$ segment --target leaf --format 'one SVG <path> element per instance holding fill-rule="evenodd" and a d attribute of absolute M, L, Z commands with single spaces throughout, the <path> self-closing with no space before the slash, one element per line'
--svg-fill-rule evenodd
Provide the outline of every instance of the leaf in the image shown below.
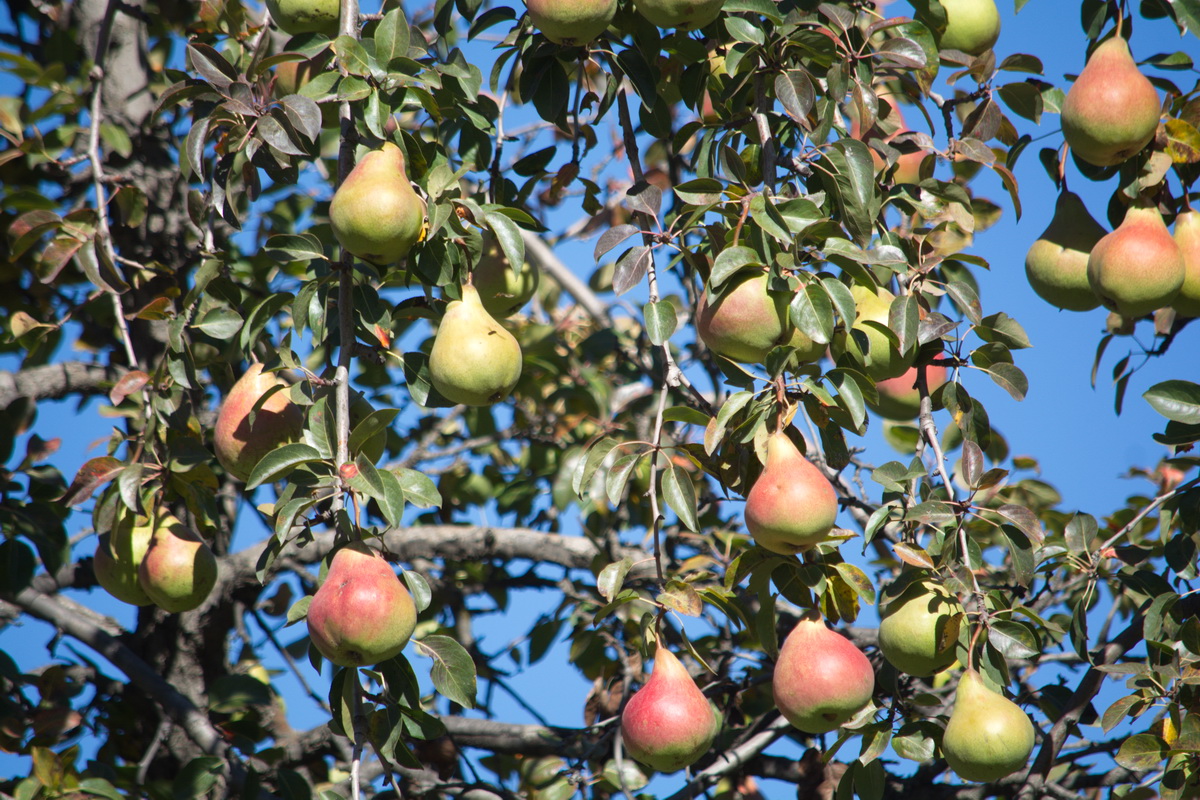
<path fill-rule="evenodd" d="M 425 611 L 431 605 L 432 591 L 427 581 L 420 573 L 410 570 L 402 570 L 402 577 L 411 594 L 418 613 Z"/>
<path fill-rule="evenodd" d="M 197 42 L 188 44 L 187 51 L 187 59 L 192 69 L 207 81 L 219 88 L 225 88 L 240 78 L 236 69 L 217 51 L 209 45 Z"/>
<path fill-rule="evenodd" d="M 723 284 L 733 275 L 748 266 L 762 266 L 762 259 L 755 250 L 744 246 L 728 247 L 721 251 L 714 261 L 709 279 L 709 287 L 714 290 L 719 288 Z"/>
<path fill-rule="evenodd" d="M 694 487 L 688 473 L 681 467 L 673 463 L 662 473 L 662 486 L 664 497 L 668 506 L 674 511 L 684 525 L 693 532 L 699 532 L 699 525 L 697 517 L 697 500 Z"/>
<path fill-rule="evenodd" d="M 586 457 L 580 460 L 575 469 L 572 480 L 572 487 L 577 496 L 582 497 L 586 491 L 590 490 L 592 479 L 596 471 L 618 443 L 608 436 L 594 443 L 587 451 Z"/>
<path fill-rule="evenodd" d="M 79 505 L 89 499 L 96 490 L 116 477 L 124 469 L 125 464 L 117 459 L 109 456 L 91 458 L 81 466 L 67 491 L 58 500 L 68 507 Z"/>
<path fill-rule="evenodd" d="M 172 783 L 171 792 L 172 800 L 187 800 L 206 794 L 214 787 L 225 769 L 225 761 L 217 756 L 200 756 L 189 761 L 176 775 Z"/>
<path fill-rule="evenodd" d="M 270 482 L 287 474 L 302 464 L 323 460 L 321 454 L 309 445 L 296 443 L 282 446 L 265 456 L 256 464 L 246 482 L 246 489 L 250 490 L 264 483 Z"/>
<path fill-rule="evenodd" d="M 789 305 L 789 317 L 794 326 L 814 342 L 820 344 L 828 344 L 832 339 L 834 327 L 833 305 L 827 293 L 821 285 L 815 282 L 807 284 L 802 291 L 796 293 Z"/>
<path fill-rule="evenodd" d="M 694 587 L 682 580 L 673 579 L 668 582 L 665 590 L 657 596 L 657 602 L 686 616 L 699 617 L 703 610 L 703 602 Z"/>
<path fill-rule="evenodd" d="M 597 589 L 606 602 L 611 603 L 616 595 L 621 591 L 625 578 L 633 564 L 631 557 L 626 557 L 618 561 L 610 564 L 603 568 L 597 578 Z"/>
<path fill-rule="evenodd" d="M 662 190 L 653 184 L 642 181 L 633 185 L 626 193 L 628 199 L 627 204 L 631 211 L 644 213 L 655 219 L 659 216 L 662 200 Z"/>
<path fill-rule="evenodd" d="M 119 405 L 126 397 L 139 391 L 148 383 L 150 376 L 145 372 L 138 370 L 133 370 L 123 375 L 114 385 L 109 394 L 110 402 L 114 405 Z"/>
<path fill-rule="evenodd" d="M 926 551 L 921 548 L 906 542 L 897 542 L 893 548 L 896 556 L 905 563 L 914 566 L 932 570 L 935 565 L 932 559 Z"/>
<path fill-rule="evenodd" d="M 838 562 L 835 567 L 838 573 L 855 591 L 861 597 L 865 603 L 873 605 L 876 599 L 875 589 L 869 578 L 861 568 L 847 562 Z"/>
<path fill-rule="evenodd" d="M 475 664 L 466 650 L 455 640 L 449 637 L 440 635 L 430 635 L 416 642 L 417 649 L 421 654 L 434 660 L 431 677 L 433 683 L 438 692 L 452 701 L 466 708 L 474 708 L 477 683 Z"/>
<path fill-rule="evenodd" d="M 1143 394 L 1143 398 L 1161 415 L 1173 421 L 1191 425 L 1200 424 L 1200 385 L 1185 380 L 1168 380 L 1154 385 Z"/>
<path fill-rule="evenodd" d="M 1168 746 L 1160 737 L 1149 734 L 1136 734 L 1123 742 L 1115 757 L 1116 762 L 1121 766 L 1131 770 L 1149 770 L 1159 765 L 1167 759 Z"/>
<path fill-rule="evenodd" d="M 1028 380 L 1023 371 L 1014 365 L 1007 363 L 994 363 L 986 370 L 995 383 L 1006 390 L 1016 401 L 1022 401 L 1025 397 L 1028 390 Z"/>
<path fill-rule="evenodd" d="M 640 283 L 648 271 L 652 256 L 651 248 L 647 246 L 638 246 L 630 249 L 618 260 L 613 276 L 613 290 L 618 296 L 628 291 Z"/>
<path fill-rule="evenodd" d="M 994 620 L 990 626 L 988 642 L 1003 654 L 1006 658 L 1015 659 L 1027 659 L 1035 656 L 1041 651 L 1034 633 L 1025 625 L 1019 622 L 1008 620 Z"/>
<path fill-rule="evenodd" d="M 1044 540 L 1045 536 L 1040 523 L 1033 511 L 1023 506 L 1012 504 L 1003 504 L 994 512 L 1023 532 L 1031 541 L 1041 544 Z"/>
<path fill-rule="evenodd" d="M 419 508 L 439 508 L 443 502 L 439 491 L 431 478 L 419 471 L 405 468 L 397 468 L 392 470 L 398 479 L 403 490 L 407 502 Z"/>
<path fill-rule="evenodd" d="M 667 342 L 675 331 L 677 323 L 677 316 L 675 308 L 671 302 L 663 300 L 653 303 L 644 304 L 643 312 L 646 323 L 647 334 L 652 344 L 656 346 L 660 346 Z"/>
<path fill-rule="evenodd" d="M 815 103 L 815 93 L 812 82 L 808 74 L 801 70 L 788 70 L 776 76 L 774 83 L 775 93 L 787 114 L 798 122 L 807 118 Z"/>
<path fill-rule="evenodd" d="M 594 259 L 598 261 L 602 256 L 627 239 L 639 232 L 639 228 L 631 224 L 622 224 L 609 229 L 600 237 L 594 250 Z"/>

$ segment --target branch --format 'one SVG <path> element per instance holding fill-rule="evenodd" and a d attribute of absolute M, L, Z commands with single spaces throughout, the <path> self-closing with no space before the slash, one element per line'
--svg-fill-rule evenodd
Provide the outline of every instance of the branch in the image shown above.
<path fill-rule="evenodd" d="M 607 328 L 613 323 L 608 313 L 608 306 L 578 277 L 559 259 L 550 246 L 535 233 L 521 229 L 527 256 L 537 267 L 547 273 L 562 286 L 597 324 Z"/>
<path fill-rule="evenodd" d="M 0 370 L 0 408 L 6 407 L 19 398 L 26 397 L 36 401 L 47 399 L 61 399 L 70 395 L 91 395 L 104 394 L 109 386 L 117 381 L 124 372 L 124 368 L 79 362 L 63 362 L 51 365 L 27 368 L 14 372 Z"/>

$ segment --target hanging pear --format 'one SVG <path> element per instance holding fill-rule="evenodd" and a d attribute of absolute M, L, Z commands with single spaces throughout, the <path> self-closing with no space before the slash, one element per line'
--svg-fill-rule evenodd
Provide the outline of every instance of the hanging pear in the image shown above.
<path fill-rule="evenodd" d="M 998 39 L 1001 28 L 1001 18 L 994 0 L 939 0 L 946 14 L 946 28 L 940 40 L 941 49 L 956 50 L 973 55 L 979 55 L 992 48 Z"/>
<path fill-rule="evenodd" d="M 450 303 L 436 333 L 429 359 L 429 369 L 434 388 L 452 402 L 475 406 L 486 406 L 505 400 L 519 380 L 522 369 L 522 351 L 516 339 L 486 311 L 474 286 L 466 285 L 461 289 L 462 299 Z"/>
<path fill-rule="evenodd" d="M 789 294 L 782 292 L 773 292 L 768 289 L 767 273 L 746 270 L 732 277 L 724 284 L 710 304 L 707 291 L 702 294 L 696 310 L 696 329 L 698 335 L 712 351 L 731 360 L 747 364 L 762 363 L 773 347 L 783 344 L 796 348 L 799 362 L 819 361 L 825 350 L 824 345 L 818 344 L 792 326 L 788 314 Z"/>
<path fill-rule="evenodd" d="M 527 260 L 517 269 L 513 268 L 493 234 L 487 232 L 483 237 L 483 249 L 478 262 L 471 273 L 472 284 L 478 292 L 481 302 L 489 314 L 498 319 L 506 318 L 515 313 L 531 299 L 539 284 L 539 271 Z"/>
<path fill-rule="evenodd" d="M 362 542 L 352 542 L 335 552 L 325 579 L 313 597 L 307 612 L 307 626 L 311 642 L 323 656 L 334 664 L 347 667 L 369 666 L 392 658 L 401 652 L 415 629 L 417 612 L 412 597 L 385 558 Z"/>
<path fill-rule="evenodd" d="M 1200 317 L 1200 213 L 1190 209 L 1179 214 L 1174 222 L 1174 237 L 1183 257 L 1185 268 L 1185 276 L 1179 292 L 1171 304 L 1178 315 L 1185 317 Z"/>
<path fill-rule="evenodd" d="M 206 600 L 215 585 L 218 575 L 218 564 L 215 556 L 207 544 L 173 515 L 167 514 L 159 519 L 145 555 L 139 565 L 139 584 L 146 594 L 157 606 L 171 613 L 179 613 L 196 609 Z"/>
<path fill-rule="evenodd" d="M 757 544 L 774 552 L 790 555 L 810 548 L 826 540 L 834 525 L 838 509 L 837 497 L 831 484 L 817 468 L 803 456 L 783 430 L 774 433 L 768 438 L 765 467 L 747 495 L 744 513 L 747 528 Z"/>
<path fill-rule="evenodd" d="M 1139 200 L 1130 205 L 1120 226 L 1097 243 L 1090 254 L 1087 273 L 1090 285 L 1105 307 L 1129 318 L 1137 318 L 1171 303 L 1182 285 L 1185 274 L 1183 254 L 1168 230 L 1156 205 L 1151 202 Z"/>
<path fill-rule="evenodd" d="M 251 364 L 234 385 L 222 403 L 214 429 L 214 448 L 219 461 L 229 473 L 243 482 L 248 479 L 254 467 L 264 456 L 285 444 L 297 441 L 301 435 L 304 423 L 304 413 L 288 396 L 286 385 L 275 373 L 263 373 L 263 364 L 255 362 Z M 284 387 L 270 395 L 254 414 L 253 425 L 250 420 L 251 413 L 261 398 L 275 386 Z"/>
<path fill-rule="evenodd" d="M 617 0 L 576 0 L 572 3 L 561 0 L 526 0 L 527 11 L 533 24 L 547 39 L 558 44 L 573 46 L 586 45 L 606 30 L 614 17 L 618 6 Z"/>
<path fill-rule="evenodd" d="M 827 627 L 818 612 L 809 612 L 803 616 L 784 641 L 775 668 L 772 683 L 775 704 L 786 719 L 801 731 L 816 734 L 832 731 L 854 718 L 870 702 L 874 689 L 874 673 L 869 659 L 849 640 Z"/>
<path fill-rule="evenodd" d="M 266 0 L 266 5 L 274 22 L 278 28 L 286 33 L 293 35 L 308 33 L 322 33 L 332 38 L 337 36 L 340 16 L 340 0 Z"/>
<path fill-rule="evenodd" d="M 681 30 L 692 30 L 706 26 L 717 18 L 724 4 L 724 0 L 636 0 L 635 5 L 638 12 L 648 21 L 660 28 L 673 28 Z"/>
<path fill-rule="evenodd" d="M 911 347 L 902 354 L 884 329 L 889 326 L 890 309 L 895 297 L 888 289 L 874 288 L 855 283 L 849 288 L 856 304 L 856 318 L 848 331 L 841 329 L 835 332 L 830 349 L 835 361 L 846 355 L 860 366 L 868 376 L 877 381 L 898 377 L 912 367 L 916 356 L 916 347 Z"/>
<path fill-rule="evenodd" d="M 979 782 L 996 781 L 1026 766 L 1034 745 L 1034 728 L 1029 718 L 1016 704 L 986 686 L 978 673 L 968 668 L 959 679 L 954 707 L 943 735 L 942 751 L 951 768 L 961 779 Z"/>
<path fill-rule="evenodd" d="M 1069 90 L 1061 108 L 1061 124 L 1064 137 L 1072 152 L 1084 161 L 1099 166 L 1111 166 L 1119 164 L 1141 151 L 1153 138 L 1159 122 L 1161 106 L 1156 90 L 1151 83 L 1138 69 L 1125 38 L 1114 36 L 1096 47 L 1083 70 Z"/>
<path fill-rule="evenodd" d="M 407 175 L 404 154 L 396 144 L 386 141 L 380 149 L 366 154 L 346 177 L 335 193 L 329 211 L 331 226 L 340 245 L 358 258 L 381 265 L 392 264 L 405 257 L 423 234 L 426 204 L 415 192 Z"/>
<path fill-rule="evenodd" d="M 632 696 L 621 715 L 621 733 L 624 746 L 629 755 L 637 761 L 659 772 L 670 773 L 691 765 L 708 751 L 720 725 L 720 720 L 710 703 L 677 657 L 660 644 L 655 656 L 654 668 L 647 683 Z"/>
<path fill-rule="evenodd" d="M 917 367 L 911 367 L 902 376 L 877 382 L 875 387 L 878 394 L 878 401 L 867 400 L 867 405 L 884 419 L 901 422 L 908 422 L 917 417 L 920 411 L 920 393 L 916 385 L 918 376 Z M 946 382 L 948 375 L 946 367 L 937 361 L 925 366 L 927 388 L 934 402 L 934 410 L 940 408 L 935 393 Z"/>
<path fill-rule="evenodd" d="M 153 526 L 147 517 L 130 515 L 121 519 L 109 533 L 100 534 L 93 561 L 93 570 L 98 583 L 110 594 L 117 599 L 135 606 L 149 605 L 153 602 L 139 583 L 138 573 L 140 564 L 148 550 L 153 533 Z"/>
<path fill-rule="evenodd" d="M 928 677 L 947 668 L 956 661 L 957 632 L 964 612 L 959 601 L 940 584 L 927 578 L 906 583 L 894 582 L 880 595 L 879 647 L 885 659 L 898 670 L 917 677 Z"/>
<path fill-rule="evenodd" d="M 1099 306 L 1100 300 L 1093 291 L 1087 278 L 1087 265 L 1089 256 L 1096 243 L 1108 233 L 1090 214 L 1081 198 L 1073 192 L 1064 191 L 1057 200 L 1054 214 L 1048 226 L 1027 252 L 1025 266 L 1028 281 L 1037 294 L 1048 303 L 1061 309 L 1075 311 L 1088 311 Z"/>

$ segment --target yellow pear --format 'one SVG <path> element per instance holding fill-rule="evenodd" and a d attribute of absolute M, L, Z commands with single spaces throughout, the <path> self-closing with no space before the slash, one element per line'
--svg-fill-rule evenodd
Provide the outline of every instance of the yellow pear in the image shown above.
<path fill-rule="evenodd" d="M 1034 728 L 1029 718 L 1016 704 L 986 686 L 978 673 L 969 668 L 959 679 L 954 707 L 943 736 L 942 751 L 951 768 L 961 778 L 968 781 L 987 782 L 998 780 L 1025 767 L 1034 745 Z"/>
<path fill-rule="evenodd" d="M 747 528 L 757 544 L 771 551 L 790 555 L 812 547 L 826 540 L 833 527 L 838 509 L 837 497 L 831 484 L 817 468 L 803 456 L 784 431 L 777 431 L 768 438 L 765 467 L 747 495 L 744 513 Z"/>
<path fill-rule="evenodd" d="M 946 27 L 940 42 L 941 48 L 961 51 L 973 55 L 979 55 L 992 48 L 1000 35 L 1001 21 L 995 0 L 940 0 L 946 14 Z"/>
<path fill-rule="evenodd" d="M 275 392 L 258 408 L 251 425 L 250 415 L 258 401 L 274 386 L 286 386 L 275 373 L 263 373 L 263 364 L 255 362 L 251 364 L 231 389 L 221 405 L 214 430 L 214 448 L 219 461 L 230 474 L 242 481 L 247 481 L 254 467 L 265 455 L 285 444 L 299 440 L 303 428 L 304 415 L 300 407 L 291 401 L 285 387 Z"/>
<path fill-rule="evenodd" d="M 429 357 L 429 369 L 434 388 L 452 402 L 475 406 L 486 406 L 504 400 L 516 385 L 522 370 L 522 352 L 516 339 L 486 311 L 474 286 L 467 285 L 462 288 L 462 300 L 451 302 L 438 328 Z"/>
<path fill-rule="evenodd" d="M 348 175 L 334 194 L 329 212 L 332 229 L 340 245 L 358 258 L 377 264 L 392 264 L 405 257 L 423 235 L 426 204 L 415 192 L 407 175 L 403 151 L 392 142 L 385 142 L 381 149 L 366 154 Z"/>
<path fill-rule="evenodd" d="M 154 528 L 147 517 L 130 515 L 120 520 L 111 531 L 100 535 L 93 562 L 93 570 L 98 583 L 110 594 L 117 599 L 135 606 L 145 606 L 153 602 L 140 585 L 138 578 L 138 570 L 151 541 Z"/>
<path fill-rule="evenodd" d="M 880 596 L 879 648 L 886 660 L 898 670 L 917 677 L 928 677 L 949 667 L 956 661 L 955 635 L 959 623 L 956 617 L 964 612 L 961 605 L 942 585 L 926 578 L 900 586 L 896 583 L 891 584 Z"/>
<path fill-rule="evenodd" d="M 175 517 L 169 514 L 159 520 L 145 555 L 139 566 L 139 582 L 143 590 L 156 605 L 169 612 L 178 613 L 195 609 L 203 603 L 214 587 L 218 576 L 218 564 L 215 556 L 207 544 Z"/>
<path fill-rule="evenodd" d="M 1160 117 L 1161 105 L 1155 88 L 1138 69 L 1125 38 L 1115 36 L 1100 44 L 1093 52 L 1084 69 L 1069 90 L 1061 107 L 1061 124 L 1064 137 L 1071 150 L 1082 160 L 1098 166 L 1112 166 L 1123 162 L 1143 149 L 1154 136 Z"/>
<path fill-rule="evenodd" d="M 1178 315 L 1185 317 L 1200 317 L 1200 212 L 1189 209 L 1177 216 L 1174 225 L 1174 239 L 1179 247 L 1184 260 L 1185 272 L 1184 282 L 1171 305 Z"/>
<path fill-rule="evenodd" d="M 558 44 L 574 46 L 586 45 L 606 30 L 614 17 L 618 6 L 617 0 L 575 0 L 569 3 L 562 0 L 525 0 L 528 14 L 535 27 L 549 40 Z"/>
<path fill-rule="evenodd" d="M 1027 279 L 1037 294 L 1048 303 L 1061 309 L 1075 311 L 1088 311 L 1099 306 L 1100 300 L 1093 291 L 1087 279 L 1087 264 L 1092 248 L 1108 233 L 1089 213 L 1081 198 L 1073 192 L 1066 191 L 1059 196 L 1051 222 L 1027 253 L 1025 263 Z"/>
<path fill-rule="evenodd" d="M 337 36 L 340 14 L 340 0 L 266 0 L 266 5 L 275 24 L 283 31 L 292 35 L 314 32 L 323 33 L 331 38 Z"/>
<path fill-rule="evenodd" d="M 874 289 L 856 283 L 849 288 L 856 304 L 857 317 L 851 326 L 850 332 L 839 330 L 835 332 L 831 345 L 831 352 L 836 361 L 847 354 L 862 367 L 866 374 L 877 382 L 901 376 L 914 364 L 917 349 L 912 348 L 901 354 L 886 334 L 874 324 L 888 327 L 891 304 L 896 297 L 885 288 Z"/>
<path fill-rule="evenodd" d="M 1093 248 L 1089 258 L 1087 275 L 1090 285 L 1105 307 L 1129 318 L 1140 317 L 1171 303 L 1182 285 L 1185 273 L 1184 255 L 1168 230 L 1158 209 L 1152 202 L 1139 200 L 1130 205 L 1120 226 L 1102 238 Z"/>

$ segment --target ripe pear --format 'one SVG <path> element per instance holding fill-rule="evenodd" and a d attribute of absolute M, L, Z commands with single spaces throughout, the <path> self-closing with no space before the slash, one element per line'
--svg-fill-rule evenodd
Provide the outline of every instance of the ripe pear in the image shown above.
<path fill-rule="evenodd" d="M 708 751 L 719 727 L 719 719 L 709 701 L 700 690 L 691 676 L 675 655 L 660 645 L 655 656 L 655 664 L 648 682 L 632 696 L 621 715 L 621 732 L 625 749 L 633 759 L 659 772 L 670 773 L 691 765 Z"/>
<path fill-rule="evenodd" d="M 879 396 L 878 402 L 868 402 L 869 406 L 885 419 L 903 422 L 911 421 L 918 416 L 920 409 L 920 393 L 916 386 L 917 376 L 917 367 L 911 367 L 901 376 L 877 382 L 875 387 Z M 931 395 L 946 382 L 948 375 L 945 367 L 935 362 L 926 366 L 926 379 L 928 390 Z"/>
<path fill-rule="evenodd" d="M 100 535 L 93 562 L 93 570 L 98 583 L 115 598 L 131 605 L 144 606 L 153 602 L 140 585 L 138 577 L 139 567 L 149 546 L 153 533 L 153 527 L 145 516 L 125 518 L 109 532 Z"/>
<path fill-rule="evenodd" d="M 1069 90 L 1061 107 L 1061 124 L 1064 137 L 1072 152 L 1084 161 L 1099 166 L 1110 166 L 1120 164 L 1143 149 L 1154 136 L 1159 121 L 1161 106 L 1156 90 L 1147 78 L 1138 70 L 1125 39 L 1115 36 L 1100 44 L 1093 52 L 1084 69 Z"/>
<path fill-rule="evenodd" d="M 851 120 L 851 135 L 855 138 L 859 138 L 866 143 L 879 142 L 890 144 L 897 136 L 910 130 L 905 123 L 902 113 L 897 105 L 881 97 L 879 101 L 879 122 L 887 121 L 887 128 L 878 123 L 864 134 L 857 119 Z M 903 153 L 896 159 L 896 168 L 892 179 L 895 184 L 914 184 L 920 182 L 920 168 L 925 156 L 923 151 Z M 887 165 L 883 157 L 872 146 L 871 151 L 872 160 L 877 172 L 882 171 Z"/>
<path fill-rule="evenodd" d="M 450 303 L 437 331 L 429 358 L 429 369 L 434 388 L 452 402 L 475 406 L 486 406 L 505 400 L 519 380 L 522 369 L 522 351 L 516 339 L 486 311 L 474 286 L 467 285 L 462 288 L 462 299 Z"/>
<path fill-rule="evenodd" d="M 1028 281 L 1037 294 L 1048 303 L 1061 309 L 1073 311 L 1088 311 L 1099 306 L 1100 300 L 1093 291 L 1087 278 L 1087 266 L 1089 255 L 1094 247 L 1108 232 L 1090 214 L 1081 198 L 1073 192 L 1065 191 L 1058 198 L 1053 216 L 1047 228 L 1033 244 L 1026 255 L 1025 268 Z"/>
<path fill-rule="evenodd" d="M 347 667 L 368 666 L 390 659 L 401 652 L 415 629 L 417 612 L 411 596 L 390 565 L 380 554 L 361 542 L 352 542 L 335 552 L 325 579 L 313 597 L 307 612 L 307 626 L 311 642 L 323 656 L 334 664 Z"/>
<path fill-rule="evenodd" d="M 159 519 L 145 555 L 139 566 L 139 584 L 148 597 L 161 608 L 173 614 L 197 609 L 212 591 L 218 576 L 218 564 L 215 556 L 207 544 L 173 515 L 167 514 Z"/>
<path fill-rule="evenodd" d="M 346 177 L 333 196 L 329 211 L 331 226 L 340 245 L 358 258 L 377 264 L 392 264 L 405 257 L 423 233 L 427 205 L 415 192 L 407 175 L 404 154 L 398 146 L 386 141 L 380 149 L 367 153 Z"/>
<path fill-rule="evenodd" d="M 214 448 L 219 461 L 228 473 L 245 482 L 260 459 L 275 449 L 300 438 L 304 422 L 304 413 L 288 396 L 285 384 L 275 373 L 263 373 L 262 363 L 252 363 L 231 389 L 221 405 L 214 431 Z M 250 415 L 256 404 L 271 388 L 278 385 L 285 387 L 271 395 L 254 415 L 253 426 L 250 421 Z"/>
<path fill-rule="evenodd" d="M 517 312 L 533 295 L 539 283 L 539 271 L 527 261 L 518 269 L 513 269 L 495 237 L 489 234 L 484 236 L 484 246 L 479 261 L 471 272 L 472 284 L 478 292 L 481 302 L 489 314 L 498 319 L 506 318 Z"/>
<path fill-rule="evenodd" d="M 525 0 L 528 14 L 535 27 L 549 40 L 558 44 L 573 46 L 586 45 L 606 30 L 615 15 L 618 4 L 617 0 L 575 0 L 571 3 L 560 0 Z"/>
<path fill-rule="evenodd" d="M 1185 267 L 1185 277 L 1182 285 L 1171 305 L 1180 317 L 1200 317 L 1200 213 L 1190 209 L 1179 214 L 1174 222 L 1174 238 L 1183 256 Z"/>
<path fill-rule="evenodd" d="M 969 668 L 959 679 L 954 708 L 943 735 L 942 752 L 953 771 L 964 780 L 986 782 L 998 780 L 1024 767 L 1034 747 L 1034 728 L 1027 715 L 1016 704 L 986 686 L 978 673 Z"/>
<path fill-rule="evenodd" d="M 762 363 L 771 349 L 781 343 L 797 348 L 797 357 L 802 362 L 812 362 L 820 359 L 824 353 L 824 346 L 816 343 L 792 326 L 788 314 L 790 297 L 787 293 L 769 291 L 767 273 L 745 271 L 730 278 L 722 288 L 720 295 L 710 304 L 705 291 L 696 308 L 696 328 L 698 335 L 713 352 L 740 363 Z"/>
<path fill-rule="evenodd" d="M 692 30 L 706 26 L 718 17 L 724 4 L 724 0 L 636 0 L 635 7 L 644 18 L 659 28 L 676 28 L 682 30 Z"/>
<path fill-rule="evenodd" d="M 871 699 L 874 687 L 874 674 L 870 661 L 852 642 L 827 627 L 818 613 L 811 612 L 803 616 L 785 640 L 776 663 L 772 682 L 775 704 L 790 723 L 801 731 L 814 734 L 829 732 L 841 726 L 858 714 Z"/>
<path fill-rule="evenodd" d="M 917 677 L 928 677 L 947 668 L 956 661 L 956 634 L 963 610 L 957 599 L 940 584 L 928 579 L 922 579 L 900 586 L 893 582 L 880 596 L 879 646 L 884 658 L 898 670 Z"/>
<path fill-rule="evenodd" d="M 781 430 L 768 437 L 765 467 L 747 495 L 744 513 L 747 528 L 757 544 L 774 552 L 791 555 L 812 547 L 826 540 L 833 527 L 838 509 L 837 497 L 831 484 L 821 472 L 803 456 L 785 432 Z"/>
<path fill-rule="evenodd" d="M 1090 285 L 1105 307 L 1129 318 L 1139 317 L 1171 303 L 1182 285 L 1185 274 L 1184 257 L 1178 245 L 1167 229 L 1160 213 L 1152 202 L 1136 201 L 1127 209 L 1122 225 L 1096 243 L 1089 257 L 1087 274 Z"/>
<path fill-rule="evenodd" d="M 999 36 L 1001 27 L 1001 19 L 994 0 L 940 0 L 947 16 L 946 27 L 939 44 L 942 49 L 956 50 L 973 55 L 979 55 L 992 48 Z"/>
<path fill-rule="evenodd" d="M 307 33 L 323 33 L 331 38 L 337 36 L 340 16 L 340 0 L 266 0 L 266 5 L 276 26 L 281 30 L 292 35 Z"/>
<path fill-rule="evenodd" d="M 877 290 L 855 283 L 850 289 L 856 303 L 857 317 L 848 333 L 843 329 L 835 332 L 831 345 L 831 351 L 836 361 L 844 354 L 848 354 L 863 367 L 867 375 L 877 382 L 900 376 L 914 365 L 916 349 L 912 348 L 901 354 L 886 334 L 876 327 L 865 323 L 878 323 L 884 327 L 888 327 L 890 307 L 895 297 L 888 289 L 881 288 Z M 866 352 L 862 351 L 864 340 L 859 336 L 865 336 Z"/>

